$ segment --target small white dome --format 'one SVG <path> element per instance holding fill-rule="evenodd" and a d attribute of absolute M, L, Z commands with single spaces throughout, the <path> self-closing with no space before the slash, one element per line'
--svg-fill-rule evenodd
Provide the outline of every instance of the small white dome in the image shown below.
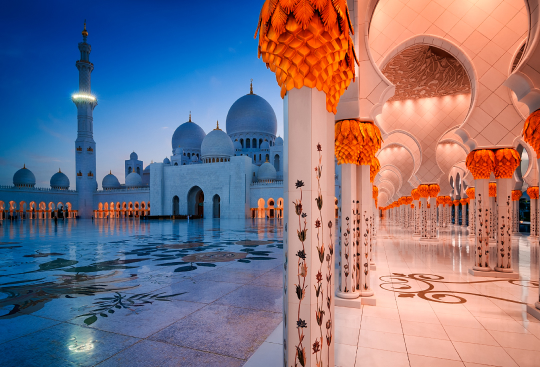
<path fill-rule="evenodd" d="M 177 147 L 174 151 L 174 155 L 182 155 L 183 153 L 183 149 L 181 147 Z"/>
<path fill-rule="evenodd" d="M 148 166 L 143 170 L 143 174 L 146 173 L 148 173 L 149 175 L 150 171 L 150 165 L 146 165 Z"/>
<path fill-rule="evenodd" d="M 163 161 L 164 164 L 170 164 L 170 162 L 169 158 L 165 158 Z"/>
<path fill-rule="evenodd" d="M 240 151 L 242 150 L 242 146 L 240 142 L 237 140 L 235 140 L 233 144 L 235 151 Z"/>
<path fill-rule="evenodd" d="M 234 146 L 232 142 L 230 137 L 223 131 L 218 127 L 206 135 L 201 145 L 201 158 L 224 157 L 229 157 L 234 155 Z"/>
<path fill-rule="evenodd" d="M 120 188 L 120 184 L 116 176 L 111 173 L 113 172 L 111 172 L 103 178 L 102 183 L 102 187 L 104 190 L 111 189 L 115 189 Z"/>
<path fill-rule="evenodd" d="M 13 179 L 13 183 L 15 186 L 22 187 L 34 187 L 36 182 L 34 174 L 28 169 L 24 165 L 22 169 L 19 170 L 14 174 Z"/>
<path fill-rule="evenodd" d="M 138 155 L 134 152 L 133 151 L 130 155 L 130 160 L 138 160 Z"/>
<path fill-rule="evenodd" d="M 142 179 L 140 175 L 135 172 L 132 172 L 126 177 L 125 184 L 126 187 L 138 187 L 142 186 Z"/>
<path fill-rule="evenodd" d="M 191 156 L 191 162 L 197 162 L 199 160 L 197 156 L 194 154 Z"/>
<path fill-rule="evenodd" d="M 264 162 L 259 168 L 257 176 L 259 181 L 271 181 L 276 180 L 277 176 L 277 173 L 274 166 L 268 162 Z"/>
<path fill-rule="evenodd" d="M 65 190 L 69 189 L 70 183 L 69 178 L 63 173 L 59 170 L 60 171 L 56 173 L 51 177 L 50 184 L 51 188 L 56 189 Z"/>
<path fill-rule="evenodd" d="M 278 146 L 283 146 L 284 141 L 283 140 L 281 137 L 277 137 L 275 141 L 275 144 L 273 145 Z"/>
<path fill-rule="evenodd" d="M 195 123 L 191 121 L 191 113 L 190 116 L 189 121 L 179 126 L 175 131 L 172 138 L 172 145 L 173 151 L 179 146 L 191 150 L 197 150 L 201 149 L 201 145 L 203 140 L 206 135 L 204 131 L 200 126 Z"/>
<path fill-rule="evenodd" d="M 270 151 L 268 150 L 270 150 L 270 146 L 268 142 L 269 141 L 265 141 L 261 144 L 260 149 L 262 150 Z"/>

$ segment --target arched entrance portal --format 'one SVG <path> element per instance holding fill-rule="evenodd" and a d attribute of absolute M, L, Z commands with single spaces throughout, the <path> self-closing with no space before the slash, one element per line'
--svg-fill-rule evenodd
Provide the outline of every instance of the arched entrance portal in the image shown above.
<path fill-rule="evenodd" d="M 220 218 L 220 199 L 219 195 L 215 194 L 213 198 L 213 218 Z"/>
<path fill-rule="evenodd" d="M 173 198 L 172 205 L 172 212 L 174 216 L 179 215 L 179 198 L 178 196 L 174 196 Z"/>
<path fill-rule="evenodd" d="M 187 200 L 188 204 L 188 215 L 196 215 L 202 217 L 204 216 L 204 194 L 201 188 L 197 186 L 193 186 L 189 191 Z"/>

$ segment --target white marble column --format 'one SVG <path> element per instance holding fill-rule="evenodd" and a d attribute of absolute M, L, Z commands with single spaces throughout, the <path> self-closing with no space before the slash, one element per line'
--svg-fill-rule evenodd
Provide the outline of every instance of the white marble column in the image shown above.
<path fill-rule="evenodd" d="M 430 216 L 429 221 L 430 222 L 429 227 L 429 231 L 428 235 L 431 240 L 433 240 L 437 239 L 437 212 L 436 197 L 430 197 L 429 200 L 430 204 L 429 213 Z"/>
<path fill-rule="evenodd" d="M 376 247 L 376 240 L 378 225 L 378 211 L 375 200 L 376 199 L 372 198 L 372 212 L 373 224 L 371 233 L 371 237 L 370 258 L 370 265 L 375 265 L 375 263 L 373 260 L 373 253 Z"/>
<path fill-rule="evenodd" d="M 476 238 L 474 255 L 475 257 L 475 263 L 473 267 L 474 270 L 483 271 L 490 271 L 489 258 L 490 218 L 489 183 L 489 179 L 475 179 L 475 191 L 477 211 L 476 212 L 476 228 L 477 234 Z"/>
<path fill-rule="evenodd" d="M 498 205 L 497 216 L 497 250 L 496 256 L 497 262 L 496 271 L 505 272 L 513 272 L 512 265 L 512 242 L 511 219 L 511 202 L 512 178 L 497 178 L 497 201 Z"/>
<path fill-rule="evenodd" d="M 476 201 L 474 197 L 473 198 L 469 198 L 469 236 L 471 236 L 472 237 L 476 235 L 475 230 L 476 232 L 476 224 L 475 217 L 477 213 L 476 214 L 476 209 L 475 205 Z"/>
<path fill-rule="evenodd" d="M 491 197 L 489 198 L 490 206 L 490 216 L 489 214 L 490 222 L 490 235 L 489 240 L 490 244 L 494 244 L 498 241 L 496 241 L 497 232 L 496 227 L 497 229 L 497 212 L 498 214 L 496 197 Z"/>
<path fill-rule="evenodd" d="M 357 227 L 359 238 L 357 246 L 357 268 L 358 272 L 357 281 L 357 290 L 360 296 L 365 297 L 371 296 L 375 293 L 371 290 L 370 283 L 370 273 L 371 273 L 369 261 L 370 257 L 371 239 L 371 234 L 373 223 L 371 204 L 372 190 L 370 180 L 370 166 L 366 165 L 359 165 L 356 171 L 357 177 L 356 181 L 358 208 L 357 222 L 359 222 Z"/>
<path fill-rule="evenodd" d="M 428 229 L 428 217 L 427 202 L 427 198 L 425 197 L 421 197 L 420 201 L 421 205 L 420 212 L 420 240 L 426 240 L 429 238 Z"/>
<path fill-rule="evenodd" d="M 353 164 L 341 164 L 342 201 L 341 216 L 342 216 L 341 225 L 341 239 L 340 262 L 340 279 L 339 290 L 337 293 L 338 298 L 351 299 L 356 298 L 360 295 L 356 291 L 356 274 L 354 270 L 356 261 L 356 216 L 356 170 L 357 166 Z"/>
<path fill-rule="evenodd" d="M 519 236 L 519 224 L 520 226 L 519 219 L 519 199 L 515 200 L 512 200 L 512 235 L 515 236 Z M 522 191 L 518 190 L 516 190 L 520 192 Z"/>
<path fill-rule="evenodd" d="M 530 202 L 530 239 L 538 240 L 538 199 L 532 199 L 531 197 Z"/>
<path fill-rule="evenodd" d="M 286 144 L 284 148 L 284 204 L 285 208 L 284 245 L 285 254 L 284 299 L 284 349 L 289 362 L 302 360 L 305 366 L 316 366 L 316 360 L 334 360 L 334 275 L 335 271 L 333 245 L 335 239 L 334 212 L 334 144 L 328 139 L 334 135 L 334 116 L 326 111 L 326 93 L 306 87 L 289 91 L 284 98 L 284 128 Z M 312 345 L 322 342 L 318 354 L 312 354 Z"/>
<path fill-rule="evenodd" d="M 413 212 L 413 216 L 414 216 L 413 220 L 414 224 L 413 237 L 418 238 L 420 237 L 420 223 L 419 219 L 420 217 L 420 213 L 419 206 L 420 200 L 413 200 L 413 206 L 414 204 Z"/>

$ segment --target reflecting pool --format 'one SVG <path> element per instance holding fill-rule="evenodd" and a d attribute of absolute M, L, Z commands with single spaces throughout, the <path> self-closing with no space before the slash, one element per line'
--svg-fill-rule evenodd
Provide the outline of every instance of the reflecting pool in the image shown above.
<path fill-rule="evenodd" d="M 283 225 L 280 219 L 241 220 L 217 219 L 182 221 L 143 221 L 123 220 L 71 220 L 55 222 L 50 220 L 3 221 L 0 230 L 0 365 L 61 366 L 65 365 L 218 366 L 241 366 L 282 320 Z"/>

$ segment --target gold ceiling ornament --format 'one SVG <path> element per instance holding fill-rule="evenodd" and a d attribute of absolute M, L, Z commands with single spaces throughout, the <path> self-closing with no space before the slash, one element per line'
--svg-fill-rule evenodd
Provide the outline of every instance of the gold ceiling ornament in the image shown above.
<path fill-rule="evenodd" d="M 496 179 L 503 178 L 512 178 L 515 170 L 520 164 L 521 158 L 519 154 L 515 149 L 511 148 L 504 148 L 500 149 L 497 149 L 495 153 L 495 159 L 494 174 Z"/>
<path fill-rule="evenodd" d="M 437 184 L 430 184 L 428 188 L 429 192 L 429 196 L 432 198 L 438 197 L 437 196 L 440 192 L 440 186 Z"/>
<path fill-rule="evenodd" d="M 489 197 L 496 197 L 497 195 L 497 184 L 494 182 L 489 182 Z"/>
<path fill-rule="evenodd" d="M 379 128 L 372 121 L 361 121 L 357 119 L 338 120 L 335 125 L 335 152 L 339 164 L 347 163 L 361 165 L 371 165 L 371 161 L 377 151 L 381 148 L 382 140 Z"/>
<path fill-rule="evenodd" d="M 511 195 L 512 202 L 513 201 L 519 201 L 522 195 L 522 191 L 520 190 L 512 190 Z"/>
<path fill-rule="evenodd" d="M 381 168 L 380 163 L 377 157 L 373 157 L 370 166 L 370 182 L 373 183 L 376 176 L 380 171 Z"/>
<path fill-rule="evenodd" d="M 522 133 L 523 135 L 524 141 L 531 145 L 535 151 L 537 155 L 540 155 L 540 108 L 529 115 L 524 124 Z"/>
<path fill-rule="evenodd" d="M 422 184 L 417 187 L 418 192 L 421 198 L 428 198 L 429 196 L 430 191 L 429 190 L 429 185 L 425 184 Z"/>
<path fill-rule="evenodd" d="M 380 130 L 373 122 L 369 121 L 365 121 L 359 125 L 363 140 L 364 143 L 359 153 L 358 164 L 361 165 L 370 165 L 377 151 L 381 149 L 381 145 L 383 141 L 381 135 Z"/>
<path fill-rule="evenodd" d="M 461 200 L 460 198 L 460 202 L 463 206 L 467 204 L 468 204 L 468 199 L 464 198 L 462 198 Z"/>
<path fill-rule="evenodd" d="M 372 197 L 373 199 L 377 199 L 378 197 L 378 187 L 374 185 L 372 189 Z"/>
<path fill-rule="evenodd" d="M 412 196 L 414 200 L 419 200 L 420 198 L 420 194 L 418 193 L 418 189 L 415 189 L 411 190 L 411 196 Z"/>
<path fill-rule="evenodd" d="M 470 199 L 474 199 L 475 197 L 475 188 L 473 187 L 468 187 L 465 192 L 466 192 L 466 194 Z"/>
<path fill-rule="evenodd" d="M 281 88 L 281 97 L 294 88 L 300 89 L 304 86 L 326 92 L 326 109 L 335 114 L 340 97 L 355 77 L 355 61 L 358 63 L 350 33 L 354 34 L 346 0 L 266 0 L 261 10 L 255 37 L 259 36 L 258 54 L 270 70 L 275 73 L 278 84 Z"/>
<path fill-rule="evenodd" d="M 343 120 L 335 122 L 335 154 L 337 158 L 338 164 L 357 164 L 359 153 L 363 144 L 363 138 L 361 134 L 359 125 L 360 121 L 356 119 L 350 120 Z"/>
<path fill-rule="evenodd" d="M 457 206 L 460 204 L 460 200 L 456 200 L 458 199 L 454 200 L 453 199 L 453 203 L 456 207 Z"/>
<path fill-rule="evenodd" d="M 492 150 L 484 149 L 474 150 L 469 153 L 466 160 L 466 167 L 471 173 L 475 179 L 489 179 L 490 175 L 494 168 L 495 162 L 495 155 Z"/>
<path fill-rule="evenodd" d="M 538 199 L 539 197 L 539 188 L 538 186 L 535 186 L 527 188 L 527 194 L 529 195 L 530 199 Z"/>
<path fill-rule="evenodd" d="M 413 200 L 414 199 L 410 196 L 407 196 L 406 199 L 406 204 L 412 204 Z"/>

